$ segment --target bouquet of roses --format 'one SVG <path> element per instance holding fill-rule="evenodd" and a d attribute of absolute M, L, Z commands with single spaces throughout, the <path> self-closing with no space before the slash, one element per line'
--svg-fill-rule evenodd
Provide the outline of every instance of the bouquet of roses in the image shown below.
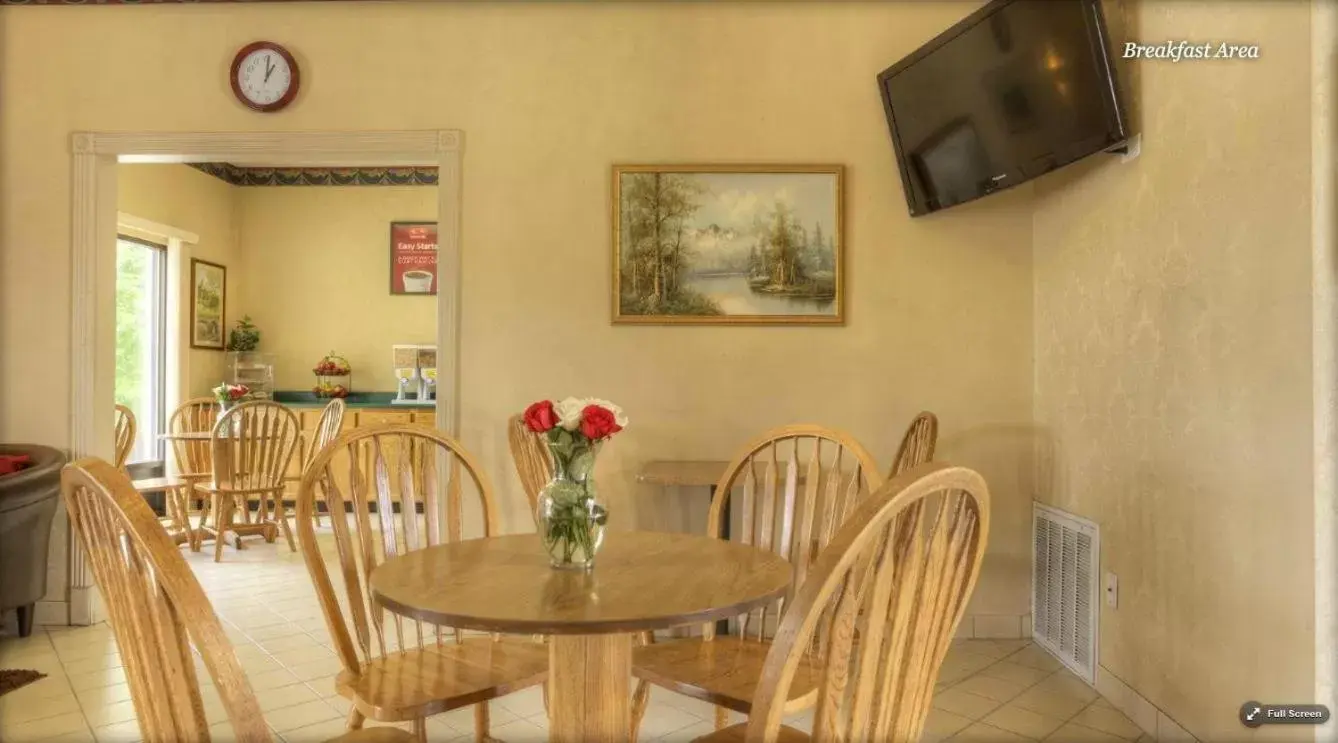
<path fill-rule="evenodd" d="M 217 387 L 212 390 L 215 398 L 223 407 L 229 407 L 244 400 L 250 395 L 251 391 L 246 385 L 239 384 L 235 385 L 226 383 L 222 383 Z"/>
<path fill-rule="evenodd" d="M 555 478 L 540 493 L 538 520 L 546 546 L 554 563 L 562 565 L 579 564 L 589 565 L 601 541 L 608 514 L 605 507 L 596 502 L 592 473 L 596 454 L 602 444 L 625 427 L 629 421 L 621 408 L 606 400 L 569 397 L 558 402 L 543 399 L 525 409 L 523 419 L 529 430 L 544 437 L 552 455 Z"/>

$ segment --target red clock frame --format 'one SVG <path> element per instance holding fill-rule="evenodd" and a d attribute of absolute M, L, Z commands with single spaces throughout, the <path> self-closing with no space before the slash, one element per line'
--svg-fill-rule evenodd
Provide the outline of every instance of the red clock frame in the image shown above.
<path fill-rule="evenodd" d="M 295 59 L 287 49 L 277 43 L 266 41 L 256 41 L 242 48 L 236 55 L 230 67 L 230 80 L 232 89 L 237 99 L 250 109 L 266 113 L 275 112 L 287 107 L 297 96 L 300 86 L 300 70 Z M 242 61 L 251 54 L 260 50 L 273 51 L 285 60 L 291 72 L 291 85 L 282 97 L 270 104 L 258 104 L 248 99 L 241 89 L 238 76 Z"/>

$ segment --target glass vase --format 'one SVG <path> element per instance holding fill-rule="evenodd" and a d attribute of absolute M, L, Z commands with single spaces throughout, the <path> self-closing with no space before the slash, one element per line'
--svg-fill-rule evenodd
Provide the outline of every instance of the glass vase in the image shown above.
<path fill-rule="evenodd" d="M 555 476 L 540 492 L 537 505 L 537 525 L 552 568 L 587 570 L 594 566 L 595 557 L 602 544 L 607 520 L 607 510 L 599 501 L 591 471 L 593 467 L 593 453 L 588 453 L 579 459 L 585 466 L 576 469 L 555 456 Z"/>

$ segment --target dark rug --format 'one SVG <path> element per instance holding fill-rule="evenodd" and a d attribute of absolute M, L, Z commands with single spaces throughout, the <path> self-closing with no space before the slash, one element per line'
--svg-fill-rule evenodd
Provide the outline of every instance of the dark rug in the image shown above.
<path fill-rule="evenodd" d="M 31 683 L 46 677 L 46 674 L 32 670 L 8 670 L 0 669 L 0 696 L 18 689 Z"/>

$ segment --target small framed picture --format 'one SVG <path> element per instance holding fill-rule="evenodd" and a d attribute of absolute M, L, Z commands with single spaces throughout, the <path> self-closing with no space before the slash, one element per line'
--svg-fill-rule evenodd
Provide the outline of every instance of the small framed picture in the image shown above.
<path fill-rule="evenodd" d="M 390 230 L 390 294 L 395 295 L 435 295 L 437 291 L 437 267 L 438 247 L 436 222 L 392 222 Z"/>
<path fill-rule="evenodd" d="M 191 259 L 191 347 L 200 349 L 225 350 L 225 328 L 226 268 L 221 265 L 197 259 Z"/>

